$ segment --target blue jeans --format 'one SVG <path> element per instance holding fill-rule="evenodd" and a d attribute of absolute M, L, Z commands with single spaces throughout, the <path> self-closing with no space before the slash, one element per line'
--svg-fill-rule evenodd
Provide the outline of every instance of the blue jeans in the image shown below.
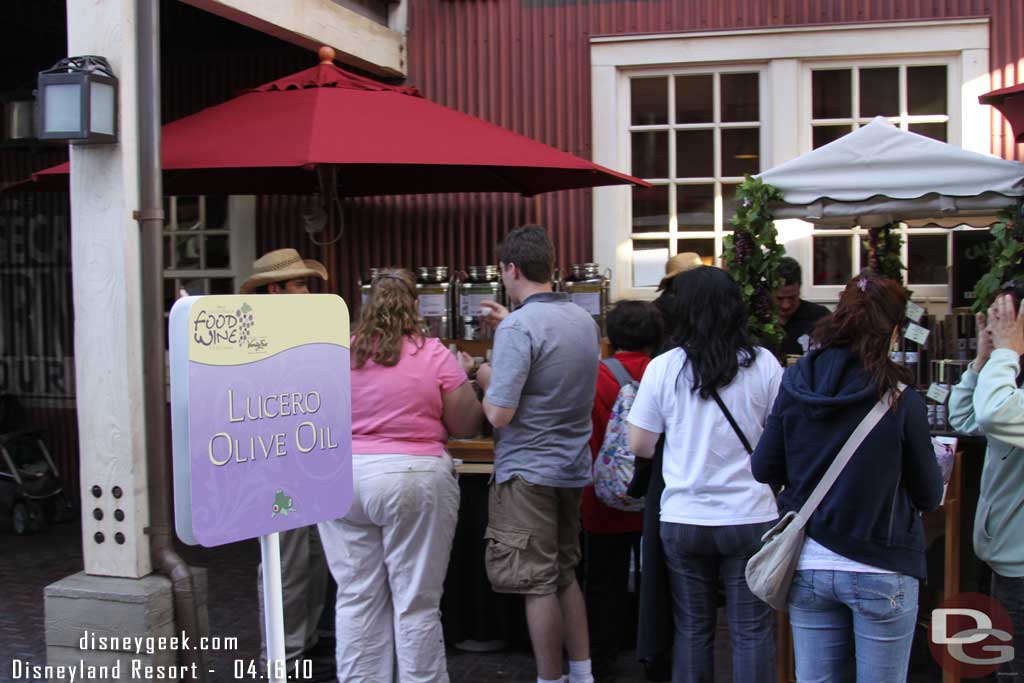
<path fill-rule="evenodd" d="M 745 683 L 769 683 L 775 681 L 775 618 L 772 609 L 753 595 L 746 584 L 744 573 L 747 561 L 760 547 L 762 536 L 775 522 L 729 526 L 702 526 L 661 522 L 660 533 L 668 570 L 675 626 L 672 668 L 672 683 L 709 682 L 714 681 L 714 639 L 717 617 L 717 589 L 720 578 L 725 588 L 728 620 L 732 644 L 732 680 Z"/>
<path fill-rule="evenodd" d="M 1018 683 L 1024 680 L 1024 577 L 1007 577 L 1000 575 L 993 571 L 991 581 L 991 596 L 1001 604 L 1008 612 L 1013 624 L 1013 644 L 1015 655 L 1013 661 L 1005 664 L 1001 667 L 998 679 L 999 683 Z"/>
<path fill-rule="evenodd" d="M 824 570 L 796 571 L 789 596 L 789 616 L 793 637 L 797 680 L 801 683 L 840 681 L 846 679 L 846 671 L 855 654 L 857 683 L 904 683 L 907 678 L 911 648 L 918 611 L 918 579 L 900 574 L 866 573 Z"/>

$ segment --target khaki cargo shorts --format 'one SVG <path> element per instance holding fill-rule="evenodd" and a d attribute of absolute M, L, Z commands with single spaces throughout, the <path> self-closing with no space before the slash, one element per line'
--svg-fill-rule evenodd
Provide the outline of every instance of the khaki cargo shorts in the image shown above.
<path fill-rule="evenodd" d="M 493 590 L 500 593 L 548 595 L 571 584 L 575 578 L 574 569 L 581 559 L 580 540 L 580 504 L 583 488 L 560 488 L 531 484 L 520 478 L 515 477 L 500 484 L 492 481 L 489 490 L 489 517 L 486 531 L 485 567 Z"/>

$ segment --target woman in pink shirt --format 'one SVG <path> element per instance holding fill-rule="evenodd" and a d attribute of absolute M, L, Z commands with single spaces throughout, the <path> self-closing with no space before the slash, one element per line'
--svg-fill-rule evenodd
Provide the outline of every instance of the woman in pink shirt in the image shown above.
<path fill-rule="evenodd" d="M 452 461 L 445 449 L 447 438 L 476 435 L 483 412 L 465 372 L 473 361 L 463 353 L 457 360 L 438 339 L 424 336 L 413 275 L 406 270 L 388 270 L 377 276 L 352 337 L 352 441 L 354 480 L 353 504 L 345 517 L 318 525 L 331 571 L 338 586 L 336 606 L 337 680 L 411 683 L 448 681 L 439 606 L 457 519 L 459 493 Z"/>

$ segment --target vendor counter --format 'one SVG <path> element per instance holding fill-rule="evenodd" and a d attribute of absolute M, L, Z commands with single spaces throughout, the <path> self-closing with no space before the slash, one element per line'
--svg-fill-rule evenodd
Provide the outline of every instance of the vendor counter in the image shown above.
<path fill-rule="evenodd" d="M 484 566 L 484 534 L 487 523 L 487 492 L 489 479 L 493 471 L 494 441 L 489 439 L 449 440 L 448 447 L 451 456 L 463 462 L 459 465 L 461 498 L 460 512 L 442 606 L 446 643 L 473 648 L 502 643 L 528 643 L 521 597 L 496 594 L 491 590 Z M 971 542 L 986 443 L 984 438 L 946 432 L 934 432 L 935 436 L 955 436 L 958 440 L 956 456 L 945 499 L 939 510 L 923 515 L 926 532 L 929 581 L 921 586 L 920 597 L 921 628 L 915 639 L 911 670 L 928 672 L 947 681 L 955 680 L 951 675 L 940 672 L 928 653 L 925 616 L 947 598 L 961 592 L 988 592 L 989 569 L 975 557 Z M 791 640 L 785 614 L 779 613 L 778 681 L 795 681 Z"/>
<path fill-rule="evenodd" d="M 482 651 L 501 648 L 509 644 L 525 644 L 529 642 L 522 597 L 498 594 L 491 589 L 484 565 L 485 533 L 488 516 L 488 485 L 493 472 L 494 442 L 490 439 L 449 440 L 448 449 L 452 457 L 463 462 L 456 467 L 459 473 L 460 503 L 459 514 L 441 607 L 445 642 L 465 650 Z"/>

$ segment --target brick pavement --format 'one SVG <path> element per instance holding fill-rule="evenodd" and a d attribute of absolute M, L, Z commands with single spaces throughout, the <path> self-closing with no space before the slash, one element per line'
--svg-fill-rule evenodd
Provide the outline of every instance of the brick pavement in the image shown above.
<path fill-rule="evenodd" d="M 43 665 L 45 657 L 43 590 L 45 586 L 82 569 L 82 558 L 79 525 L 73 522 L 52 527 L 40 534 L 21 537 L 12 534 L 6 520 L 0 518 L 0 683 L 11 681 L 11 661 L 16 658 Z M 256 603 L 255 570 L 259 554 L 257 542 L 250 541 L 213 549 L 181 547 L 182 556 L 193 565 L 207 567 L 209 580 L 209 615 L 211 635 L 239 637 L 240 650 L 212 652 L 208 665 L 216 671 L 208 683 L 233 682 L 233 659 L 255 659 L 259 645 Z M 448 663 L 451 683 L 536 683 L 532 654 L 522 647 L 486 654 L 462 652 L 449 648 Z M 911 682 L 926 683 L 940 680 L 937 669 L 927 656 L 919 654 L 912 661 Z M 633 652 L 626 652 L 620 661 L 621 675 L 615 683 L 641 683 L 644 679 L 639 666 L 632 661 Z M 728 681 L 730 676 L 727 650 L 716 651 L 716 679 Z M 718 643 L 729 640 L 723 614 L 719 620 Z"/>
<path fill-rule="evenodd" d="M 39 534 L 20 537 L 12 534 L 5 520 L 0 519 L 0 681 L 11 681 L 11 661 L 16 658 L 39 664 L 45 663 L 44 614 L 43 593 L 45 586 L 80 570 L 83 566 L 79 526 L 74 522 L 54 526 Z M 191 564 L 207 567 L 209 572 L 209 613 L 211 636 L 237 636 L 241 645 L 237 652 L 212 652 L 208 663 L 216 672 L 209 683 L 233 681 L 233 659 L 256 658 L 259 640 L 256 613 L 255 569 L 260 552 L 255 541 L 214 548 L 182 548 L 181 553 Z M 530 653 L 520 648 L 485 654 L 449 650 L 449 670 L 452 683 L 535 683 L 535 671 Z M 619 683 L 638 683 L 643 680 L 639 666 L 631 662 L 629 653 L 623 657 L 624 676 L 618 679 Z"/>

